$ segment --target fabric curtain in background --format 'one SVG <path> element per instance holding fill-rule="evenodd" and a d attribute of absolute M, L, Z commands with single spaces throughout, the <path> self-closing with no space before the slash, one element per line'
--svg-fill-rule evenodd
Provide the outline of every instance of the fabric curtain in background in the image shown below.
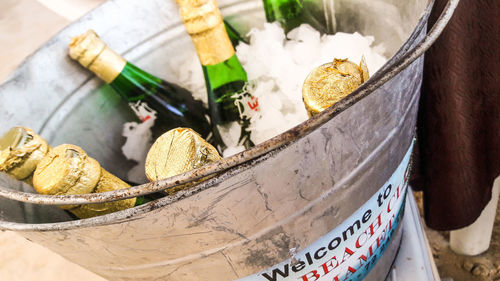
<path fill-rule="evenodd" d="M 451 230 L 464 227 L 475 221 L 491 198 L 491 191 L 495 177 L 500 176 L 500 62 L 500 0 L 461 0 L 451 20 L 441 35 L 425 55 L 424 74 L 417 127 L 418 152 L 416 156 L 416 169 L 412 185 L 417 189 L 422 189 L 424 193 L 424 214 L 427 225 L 435 230 Z M 429 28 L 435 21 L 448 0 L 436 0 L 435 6 L 430 18 Z"/>

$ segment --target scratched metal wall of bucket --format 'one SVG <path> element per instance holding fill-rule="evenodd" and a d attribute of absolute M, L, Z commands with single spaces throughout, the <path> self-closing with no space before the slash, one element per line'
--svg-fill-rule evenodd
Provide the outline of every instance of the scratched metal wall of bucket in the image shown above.
<path fill-rule="evenodd" d="M 285 137 L 274 139 L 256 148 L 260 155 L 221 173 L 206 183 L 176 197 L 166 198 L 128 210 L 96 218 L 72 221 L 58 207 L 29 204 L 0 198 L 0 229 L 14 230 L 25 237 L 50 249 L 96 273 L 113 280 L 231 280 L 261 271 L 289 258 L 289 249 L 305 247 L 327 233 L 354 212 L 384 184 L 402 160 L 413 138 L 422 72 L 422 56 L 380 88 L 332 119 L 313 129 L 308 129 L 309 122 L 289 131 Z M 64 143 L 79 144 L 106 169 L 121 177 L 135 164 L 122 157 L 120 148 L 124 141 L 121 135 L 122 123 L 135 119 L 126 104 L 117 97 L 97 95 L 92 92 L 102 83 L 66 56 L 69 38 L 90 28 L 95 29 L 111 47 L 139 66 L 159 76 L 175 82 L 170 73 L 183 56 L 196 54 L 180 20 L 174 1 L 154 0 L 111 0 L 60 32 L 20 66 L 0 89 L 0 134 L 16 125 L 29 126 L 46 138 L 52 146 Z M 338 31 L 357 32 L 375 37 L 375 44 L 383 43 L 392 62 L 403 56 L 425 36 L 425 28 L 431 5 L 427 0 L 335 0 L 335 13 Z M 265 20 L 260 0 L 244 1 L 220 0 L 219 5 L 224 16 L 243 34 L 253 26 L 261 26 Z M 370 275 L 370 280 L 382 280 L 389 269 L 399 243 L 399 234 Z M 0 185 L 33 193 L 31 188 L 1 175 Z M 276 143 L 280 144 L 277 149 L 267 149 Z"/>

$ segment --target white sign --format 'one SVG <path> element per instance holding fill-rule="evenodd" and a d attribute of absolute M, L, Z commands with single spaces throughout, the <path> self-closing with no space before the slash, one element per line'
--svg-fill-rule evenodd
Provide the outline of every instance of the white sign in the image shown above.
<path fill-rule="evenodd" d="M 413 145 L 412 143 L 403 160 L 389 179 L 367 202 L 348 218 L 330 232 L 296 254 L 290 259 L 258 273 L 241 279 L 239 281 L 275 281 L 288 280 L 311 281 L 353 281 L 362 280 L 369 272 L 383 254 L 397 228 L 403 214 L 407 188 L 409 162 Z"/>

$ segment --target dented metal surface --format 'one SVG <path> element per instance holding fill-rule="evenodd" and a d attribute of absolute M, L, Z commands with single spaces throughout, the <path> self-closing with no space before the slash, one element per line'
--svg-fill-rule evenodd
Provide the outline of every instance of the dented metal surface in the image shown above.
<path fill-rule="evenodd" d="M 393 39 L 388 46 L 390 61 L 366 83 L 340 103 L 286 132 L 247 151 L 175 177 L 110 193 L 70 196 L 45 197 L 34 193 L 25 185 L 2 176 L 0 182 L 0 206 L 0 229 L 13 230 L 100 275 L 113 280 L 232 280 L 257 272 L 289 258 L 290 248 L 302 249 L 332 229 L 359 208 L 384 183 L 401 161 L 413 138 L 422 75 L 423 53 L 440 32 L 432 33 L 426 38 L 426 23 L 432 4 L 422 0 L 400 2 L 399 1 L 338 1 L 338 23 L 348 21 L 366 35 L 390 34 Z M 146 1 L 112 0 L 65 29 L 37 52 L 0 88 L 1 130 L 17 125 L 29 126 L 38 131 L 53 145 L 64 142 L 80 145 L 112 173 L 123 176 L 133 163 L 125 161 L 119 149 L 121 142 L 121 125 L 127 120 L 126 105 L 117 101 L 106 101 L 92 92 L 100 83 L 67 57 L 60 57 L 66 53 L 67 38 L 89 28 L 95 28 L 113 48 L 138 65 L 161 77 L 168 76 L 170 66 L 160 58 L 171 58 L 170 54 L 194 55 L 194 49 L 189 46 L 189 36 L 185 34 L 173 1 L 150 0 Z M 204 177 L 210 174 L 217 175 L 189 189 L 144 205 L 103 216 L 81 220 L 71 220 L 55 206 L 42 206 L 9 200 L 48 204 L 77 204 L 117 200 L 157 191 Z M 264 16 L 260 1 L 233 1 L 218 1 L 223 14 L 243 32 L 251 26 L 262 26 Z M 375 280 L 381 280 L 392 262 L 395 251 L 389 251 L 384 259 L 377 264 Z M 365 18 L 374 9 L 400 12 L 399 25 L 381 15 Z M 43 107 L 30 101 L 38 88 L 38 95 L 45 95 Z M 357 10 L 360 14 L 342 18 L 342 9 Z M 38 72 L 43 63 L 50 71 Z M 109 112 L 99 111 L 108 105 Z M 125 33 L 129 34 L 128 39 L 120 37 Z M 390 247 L 397 248 L 397 243 L 393 242 Z M 371 32 L 375 25 L 379 31 Z"/>

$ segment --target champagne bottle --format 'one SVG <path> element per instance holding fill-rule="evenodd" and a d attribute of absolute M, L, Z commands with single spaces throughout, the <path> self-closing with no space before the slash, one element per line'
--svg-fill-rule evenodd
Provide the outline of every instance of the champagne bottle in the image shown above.
<path fill-rule="evenodd" d="M 264 7 L 266 19 L 268 22 L 272 22 L 276 21 L 280 23 L 285 30 L 287 32 L 296 27 L 300 25 L 303 21 L 302 17 L 303 11 L 303 4 L 301 0 L 263 0 Z"/>
<path fill-rule="evenodd" d="M 98 162 L 89 156 L 79 147 L 67 144 L 52 148 L 48 145 L 47 141 L 27 127 L 13 127 L 4 135 L 0 139 L 0 171 L 8 174 L 33 186 L 38 193 L 45 194 L 79 194 L 95 192 L 103 192 L 131 186 L 100 167 Z M 62 207 L 78 217 L 83 218 L 104 214 L 140 205 L 164 196 L 162 193 L 157 193 L 114 202 L 76 206 L 72 205 Z"/>
<path fill-rule="evenodd" d="M 223 20 L 225 28 L 226 31 L 230 39 L 233 46 L 234 47 L 235 47 L 241 42 L 249 44 L 248 43 L 248 41 L 242 37 L 240 33 L 225 20 Z"/>
<path fill-rule="evenodd" d="M 220 131 L 233 121 L 237 121 L 241 126 L 241 130 L 238 145 L 242 145 L 248 148 L 254 145 L 250 138 L 250 133 L 247 129 L 250 123 L 250 118 L 253 113 L 259 110 L 258 100 L 246 91 L 247 75 L 236 55 L 230 40 L 225 30 L 221 14 L 214 0 L 191 1 L 187 0 L 176 0 L 180 6 L 180 13 L 187 31 L 191 37 L 202 65 L 208 96 L 209 109 L 214 137 L 222 145 L 217 145 L 220 152 L 229 144 L 224 143 Z"/>
<path fill-rule="evenodd" d="M 155 181 L 177 175 L 219 160 L 222 158 L 214 147 L 203 139 L 199 134 L 188 128 L 176 128 L 165 133 L 155 140 L 147 155 L 145 169 L 146 175 L 150 181 Z M 170 194 L 186 188 L 198 182 L 207 179 L 204 178 L 193 183 L 180 185 L 166 191 Z"/>
<path fill-rule="evenodd" d="M 41 137 L 30 129 L 25 127 L 13 127 L 0 138 L 0 171 L 8 174 L 18 180 L 21 180 L 31 185 L 32 185 L 32 176 L 39 162 L 48 152 L 51 149 L 46 140 Z"/>
<path fill-rule="evenodd" d="M 305 107 L 310 117 L 321 112 L 344 98 L 355 90 L 363 83 L 369 79 L 369 75 L 364 56 L 363 56 L 359 65 L 345 59 L 336 59 L 332 62 L 327 63 L 313 69 L 305 79 L 302 90 L 302 94 Z"/>
<path fill-rule="evenodd" d="M 141 121 L 156 117 L 153 136 L 157 136 L 170 129 L 181 126 L 192 128 L 206 138 L 210 135 L 210 126 L 205 116 L 206 111 L 201 101 L 194 100 L 189 91 L 175 84 L 167 82 L 146 72 L 127 61 L 108 47 L 92 29 L 72 39 L 69 45 L 69 56 L 90 70 L 107 83 L 127 101 Z"/>
<path fill-rule="evenodd" d="M 263 0 L 263 4 L 265 12 L 266 20 L 269 22 L 279 22 L 284 29 L 286 33 L 304 23 L 307 23 L 317 30 L 323 33 L 334 33 L 336 26 L 334 12 L 333 1 L 297 0 Z"/>
<path fill-rule="evenodd" d="M 66 195 L 96 193 L 122 189 L 130 187 L 128 184 L 118 178 L 102 168 L 96 160 L 88 156 L 83 149 L 77 146 L 68 144 L 62 144 L 50 150 L 45 157 L 41 159 L 33 175 L 33 185 L 37 193 L 48 195 Z M 76 205 L 62 205 L 61 208 L 67 210 L 79 218 L 87 218 L 95 216 L 102 215 L 136 206 L 136 198 L 132 198 L 111 202 L 94 204 Z"/>

